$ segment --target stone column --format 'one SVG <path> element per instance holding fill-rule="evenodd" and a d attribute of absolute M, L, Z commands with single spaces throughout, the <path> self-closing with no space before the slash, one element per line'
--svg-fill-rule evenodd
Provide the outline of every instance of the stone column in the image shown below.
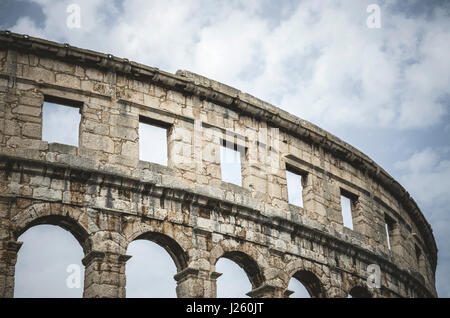
<path fill-rule="evenodd" d="M 125 262 L 132 257 L 131 256 L 107 252 L 92 251 L 86 255 L 82 262 L 85 267 L 85 277 L 83 298 L 125 298 L 126 289 L 125 288 L 126 279 L 125 274 Z"/>
<path fill-rule="evenodd" d="M 326 207 L 332 205 L 329 199 L 330 197 L 328 186 L 326 178 L 322 178 L 316 175 L 312 174 L 308 174 L 307 177 L 302 179 L 303 191 L 303 209 L 306 216 L 311 219 L 316 220 L 324 224 L 328 223 L 329 214 Z M 340 218 L 340 206 L 337 214 Z"/>
<path fill-rule="evenodd" d="M 252 298 L 288 298 L 290 294 L 294 293 L 293 292 L 282 288 L 277 286 L 274 286 L 266 283 L 259 287 L 258 287 L 247 293 L 248 296 Z"/>
<path fill-rule="evenodd" d="M 22 245 L 22 242 L 17 242 L 14 238 L 10 228 L 10 203 L 13 198 L 1 196 L 0 199 L 0 298 L 10 298 L 14 297 L 15 266 L 18 252 Z"/>
<path fill-rule="evenodd" d="M 22 245 L 22 242 L 3 240 L 0 247 L 0 298 L 10 298 L 14 297 L 15 268 L 15 266 L 17 259 L 17 255 L 19 250 Z"/>
<path fill-rule="evenodd" d="M 327 297 L 330 298 L 348 298 L 348 292 L 347 292 L 341 288 L 337 287 L 330 287 L 327 291 Z"/>
<path fill-rule="evenodd" d="M 216 283 L 217 278 L 223 275 L 220 273 L 190 268 L 187 268 L 174 275 L 174 278 L 177 282 L 177 286 L 176 290 L 178 298 L 214 298 L 217 296 Z"/>

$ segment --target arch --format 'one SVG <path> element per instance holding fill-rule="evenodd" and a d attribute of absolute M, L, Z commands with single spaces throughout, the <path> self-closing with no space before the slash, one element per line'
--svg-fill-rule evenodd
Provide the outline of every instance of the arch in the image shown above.
<path fill-rule="evenodd" d="M 246 274 L 251 284 L 253 289 L 254 289 L 262 285 L 264 281 L 264 277 L 262 272 L 256 261 L 251 257 L 245 253 L 240 251 L 225 251 L 221 257 L 217 258 L 214 264 L 221 258 L 226 258 L 234 262 L 242 268 Z"/>
<path fill-rule="evenodd" d="M 175 264 L 178 272 L 186 268 L 188 264 L 188 255 L 183 249 L 175 240 L 168 236 L 164 234 L 156 232 L 146 232 L 133 239 L 133 241 L 138 240 L 148 240 L 153 242 L 157 244 L 163 248 L 168 252 Z"/>
<path fill-rule="evenodd" d="M 132 256 L 125 265 L 125 284 L 126 290 L 124 295 L 128 298 L 172 298 L 177 297 L 176 291 L 177 283 L 173 276 L 177 273 L 177 267 L 173 260 L 172 256 L 159 244 L 146 239 L 136 239 L 128 245 L 127 251 L 127 255 Z"/>
<path fill-rule="evenodd" d="M 295 272 L 293 276 L 292 277 L 296 279 L 305 287 L 309 294 L 312 298 L 326 297 L 325 292 L 323 286 L 321 282 L 313 272 L 306 270 L 300 270 L 296 272 Z"/>
<path fill-rule="evenodd" d="M 220 258 L 227 258 L 234 262 L 243 269 L 249 279 L 253 290 L 263 285 L 264 281 L 273 277 L 267 277 L 267 273 L 271 274 L 270 267 L 267 262 L 268 258 L 262 253 L 260 249 L 255 247 L 253 244 L 246 242 L 240 242 L 233 239 L 223 239 L 211 249 L 210 256 L 210 263 L 215 266 L 215 265 Z M 266 274 L 266 269 L 268 270 Z"/>
<path fill-rule="evenodd" d="M 349 295 L 353 298 L 372 298 L 372 294 L 369 292 L 367 288 L 360 286 L 355 286 L 349 291 Z"/>
<path fill-rule="evenodd" d="M 215 298 L 241 298 L 252 297 L 248 294 L 253 290 L 251 282 L 247 273 L 243 269 L 243 268 L 234 261 L 226 257 L 220 257 L 215 265 Z"/>
<path fill-rule="evenodd" d="M 289 298 L 311 298 L 311 296 L 304 285 L 298 280 L 293 277 L 289 280 L 288 288 L 285 292 L 284 295 Z"/>
<path fill-rule="evenodd" d="M 330 282 L 328 277 L 325 273 L 323 268 L 306 259 L 297 258 L 286 264 L 284 272 L 282 274 L 283 280 L 285 283 L 286 288 L 287 288 L 291 279 L 294 278 L 298 280 L 306 289 L 312 298 L 327 298 L 327 290 L 330 286 Z"/>
<path fill-rule="evenodd" d="M 40 203 L 32 205 L 26 209 L 22 210 L 12 218 L 12 222 L 14 225 L 13 233 L 15 240 L 26 231 L 30 228 L 39 225 L 45 224 L 58 226 L 71 233 L 81 245 L 85 254 L 90 250 L 91 245 L 88 231 L 82 224 L 77 221 L 78 217 L 80 217 L 82 212 L 71 209 L 65 211 L 64 206 L 60 204 L 59 205 L 48 203 Z"/>
<path fill-rule="evenodd" d="M 121 234 L 126 240 L 126 246 L 135 240 L 142 239 L 151 241 L 163 247 L 169 254 L 173 260 L 179 272 L 187 267 L 189 262 L 189 257 L 187 252 L 192 248 L 192 240 L 184 233 L 192 229 L 177 224 L 175 225 L 167 221 L 155 220 L 144 220 L 139 217 L 126 216 L 122 220 L 123 227 L 122 228 Z"/>
<path fill-rule="evenodd" d="M 81 298 L 83 293 L 85 269 L 82 263 L 84 252 L 81 245 L 77 244 L 77 239 L 73 234 L 59 226 L 47 223 L 41 223 L 36 226 L 31 226 L 18 237 L 24 243 L 18 254 L 14 269 L 14 297 L 45 297 L 70 297 Z M 36 275 L 36 268 L 40 269 L 38 275 Z"/>

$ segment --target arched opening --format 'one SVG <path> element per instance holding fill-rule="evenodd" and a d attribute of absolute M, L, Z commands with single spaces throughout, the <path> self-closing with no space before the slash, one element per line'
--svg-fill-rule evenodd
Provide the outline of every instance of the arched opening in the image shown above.
<path fill-rule="evenodd" d="M 289 290 L 293 292 L 289 297 L 290 298 L 311 298 L 311 296 L 306 288 L 300 281 L 293 277 L 290 281 L 288 287 Z"/>
<path fill-rule="evenodd" d="M 289 297 L 294 298 L 310 298 L 325 297 L 321 282 L 316 276 L 316 275 L 309 271 L 305 270 L 300 270 L 295 273 L 291 279 L 289 285 L 288 289 L 295 292 Z"/>
<path fill-rule="evenodd" d="M 82 297 L 83 293 L 84 273 L 84 267 L 81 262 L 84 256 L 84 252 L 75 236 L 61 228 L 60 224 L 58 226 L 45 224 L 50 223 L 48 217 L 34 222 L 23 229 L 18 233 L 19 239 L 23 244 L 18 253 L 17 262 L 15 268 L 15 280 L 14 297 L 20 298 L 24 297 L 31 298 L 37 297 L 44 298 L 75 298 Z M 81 231 L 79 238 L 82 238 Z"/>
<path fill-rule="evenodd" d="M 187 267 L 187 255 L 179 245 L 172 238 L 160 233 L 149 232 L 139 236 L 129 244 L 126 254 L 132 256 L 126 264 L 126 297 L 129 298 L 168 298 L 177 297 L 176 292 L 176 282 L 173 277 L 179 271 Z"/>
<path fill-rule="evenodd" d="M 370 292 L 365 288 L 361 286 L 355 286 L 350 290 L 348 298 L 371 298 L 372 296 Z"/>
<path fill-rule="evenodd" d="M 223 273 L 217 280 L 217 298 L 239 298 L 248 297 L 246 294 L 261 285 L 263 281 L 263 277 L 257 263 L 249 256 L 244 253 L 236 251 L 231 252 L 227 252 L 220 258 L 218 260 L 216 264 L 216 272 Z"/>
<path fill-rule="evenodd" d="M 29 222 L 25 225 L 17 229 L 14 233 L 15 238 L 18 240 L 19 237 L 30 228 L 40 225 L 52 225 L 57 226 L 71 233 L 81 246 L 85 254 L 90 247 L 90 242 L 88 239 L 89 235 L 83 227 L 71 218 L 69 217 L 58 215 L 45 215 L 37 218 Z"/>

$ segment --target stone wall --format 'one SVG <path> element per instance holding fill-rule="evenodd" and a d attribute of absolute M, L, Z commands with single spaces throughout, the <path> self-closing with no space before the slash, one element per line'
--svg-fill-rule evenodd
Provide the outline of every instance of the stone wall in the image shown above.
<path fill-rule="evenodd" d="M 246 272 L 252 285 L 251 297 L 286 297 L 291 293 L 286 289 L 292 276 L 300 279 L 313 297 L 346 297 L 350 293 L 375 297 L 436 297 L 435 278 L 437 250 L 431 228 L 406 190 L 369 158 L 343 141 L 315 126 L 238 90 L 186 71 L 173 74 L 107 55 L 7 32 L 0 32 L 0 47 L 0 296 L 13 297 L 14 266 L 21 243 L 16 240 L 26 229 L 39 224 L 54 224 L 69 230 L 79 241 L 85 253 L 85 297 L 125 297 L 127 245 L 138 237 L 154 241 L 166 249 L 177 266 L 178 297 L 215 297 L 217 273 L 214 266 L 219 258 L 226 257 L 238 263 Z M 81 118 L 77 147 L 52 143 L 42 140 L 42 108 L 44 101 L 62 102 L 80 108 Z M 167 128 L 168 166 L 139 161 L 139 124 L 144 118 Z M 223 141 L 235 146 L 242 151 L 242 188 L 222 181 L 219 150 Z M 286 174 L 287 166 L 303 175 L 303 208 L 288 204 Z M 340 202 L 341 192 L 353 198 L 353 230 L 344 227 Z M 381 288 L 368 288 L 369 264 L 377 264 L 381 270 Z M 391 227 L 391 249 L 388 248 L 385 227 L 387 220 Z M 420 248 L 423 258 L 417 259 L 416 248 Z"/>

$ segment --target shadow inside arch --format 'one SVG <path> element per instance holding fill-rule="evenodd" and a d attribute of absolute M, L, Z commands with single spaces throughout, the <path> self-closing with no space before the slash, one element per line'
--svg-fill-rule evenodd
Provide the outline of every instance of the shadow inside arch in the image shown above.
<path fill-rule="evenodd" d="M 372 296 L 370 292 L 365 288 L 361 286 L 355 286 L 350 290 L 349 295 L 353 298 L 372 298 Z"/>
<path fill-rule="evenodd" d="M 262 273 L 258 265 L 254 259 L 248 255 L 242 252 L 238 251 L 228 251 L 223 254 L 220 258 L 226 258 L 234 262 L 240 266 L 245 272 L 251 284 L 253 289 L 260 287 L 264 282 L 264 278 Z M 217 261 L 220 259 L 218 257 Z"/>
<path fill-rule="evenodd" d="M 153 242 L 164 248 L 168 252 L 175 264 L 178 272 L 179 272 L 186 268 L 188 263 L 188 255 L 183 249 L 175 240 L 168 236 L 164 234 L 156 232 L 146 232 L 137 237 L 132 241 L 139 240 L 148 240 Z"/>
<path fill-rule="evenodd" d="M 317 277 L 315 274 L 310 271 L 306 270 L 301 270 L 296 272 L 293 276 L 296 279 L 305 287 L 309 294 L 312 298 L 322 298 L 326 297 L 326 295 L 323 287 L 321 282 Z"/>
<path fill-rule="evenodd" d="M 42 225 L 52 225 L 60 227 L 70 232 L 81 245 L 84 253 L 90 250 L 90 245 L 89 235 L 85 229 L 73 219 L 69 217 L 60 215 L 48 215 L 39 217 L 26 224 L 25 226 L 18 229 L 13 233 L 16 240 L 24 233 L 29 229 L 35 226 Z"/>

